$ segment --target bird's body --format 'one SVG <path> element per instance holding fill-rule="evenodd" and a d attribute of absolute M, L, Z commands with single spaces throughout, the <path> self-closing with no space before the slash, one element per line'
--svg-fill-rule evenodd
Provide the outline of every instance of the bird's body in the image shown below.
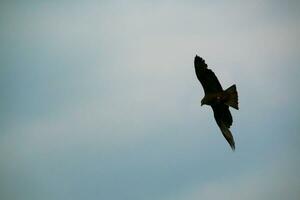
<path fill-rule="evenodd" d="M 232 118 L 231 114 L 229 110 L 229 106 L 238 109 L 238 97 L 235 84 L 224 91 L 217 78 L 212 70 L 208 69 L 206 64 L 204 60 L 198 56 L 196 56 L 194 62 L 196 74 L 198 79 L 202 85 L 204 90 L 205 95 L 201 101 L 201 105 L 205 104 L 211 106 L 213 110 L 215 119 L 221 131 L 225 138 L 228 142 L 233 150 L 235 149 L 235 143 L 232 135 L 229 129 L 232 124 Z"/>
<path fill-rule="evenodd" d="M 229 96 L 226 92 L 222 91 L 223 92 L 218 92 L 205 95 L 201 101 L 203 106 L 203 104 L 204 104 L 212 106 L 217 105 L 223 103 L 225 103 L 227 100 Z"/>

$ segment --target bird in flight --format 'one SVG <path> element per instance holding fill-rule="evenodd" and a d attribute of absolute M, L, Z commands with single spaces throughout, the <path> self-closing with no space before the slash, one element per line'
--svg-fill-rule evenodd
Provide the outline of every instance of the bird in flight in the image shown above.
<path fill-rule="evenodd" d="M 211 106 L 213 111 L 215 120 L 221 131 L 223 135 L 233 150 L 235 150 L 235 144 L 234 139 L 231 132 L 229 128 L 232 124 L 232 117 L 230 112 L 229 107 L 232 107 L 238 110 L 238 96 L 235 84 L 224 91 L 220 83 L 215 75 L 213 71 L 207 68 L 208 67 L 204 60 L 196 54 L 194 61 L 196 75 L 202 86 L 204 90 L 205 95 L 201 101 L 201 106 L 205 104 Z"/>

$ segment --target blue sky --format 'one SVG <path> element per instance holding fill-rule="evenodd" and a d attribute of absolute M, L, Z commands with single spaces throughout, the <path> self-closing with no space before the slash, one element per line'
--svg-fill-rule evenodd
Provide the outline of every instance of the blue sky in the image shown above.
<path fill-rule="evenodd" d="M 299 121 L 300 116 L 299 96 L 299 41 L 300 29 L 298 1 L 253 1 L 249 2 L 233 1 L 228 2 L 210 1 L 112 1 L 25 1 L 2 1 L 0 8 L 1 73 L 0 156 L 0 199 L 44 200 L 75 199 L 185 200 L 208 199 L 299 199 Z M 232 110 L 234 122 L 232 128 L 236 143 L 236 151 L 232 152 L 216 125 L 210 107 L 200 107 L 203 91 L 194 73 L 193 61 L 195 54 L 202 56 L 217 75 L 224 89 L 235 83 L 239 93 L 240 111 Z"/>

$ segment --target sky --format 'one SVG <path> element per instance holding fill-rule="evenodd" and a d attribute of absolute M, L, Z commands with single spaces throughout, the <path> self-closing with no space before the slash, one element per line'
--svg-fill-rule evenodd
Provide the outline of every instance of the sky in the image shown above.
<path fill-rule="evenodd" d="M 0 199 L 6 200 L 80 200 L 84 199 L 127 200 L 194 200 L 203 199 L 246 200 L 255 199 L 260 200 L 299 199 L 300 193 L 299 125 L 300 113 L 299 99 L 300 53 L 300 5 L 298 1 L 269 1 L 265 0 L 243 1 L 41 1 L 0 1 L 0 88 L 2 96 L 0 100 Z M 236 152 L 232 151 L 217 127 L 210 106 L 199 106 L 204 93 L 194 71 L 193 61 L 196 54 L 204 58 L 209 66 L 216 74 L 224 89 L 236 83 L 239 96 L 239 111 L 231 109 L 233 120 L 232 132 L 236 142 Z"/>

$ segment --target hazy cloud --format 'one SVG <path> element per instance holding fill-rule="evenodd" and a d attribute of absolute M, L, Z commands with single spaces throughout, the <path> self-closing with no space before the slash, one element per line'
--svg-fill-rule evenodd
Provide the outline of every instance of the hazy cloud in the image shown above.
<path fill-rule="evenodd" d="M 0 193 L 4 199 L 109 199 L 211 199 L 224 197 L 234 199 L 275 199 L 284 196 L 294 200 L 298 194 L 295 168 L 299 163 L 295 158 L 298 154 L 298 129 L 299 107 L 295 106 L 298 98 L 299 29 L 296 10 L 297 2 L 280 3 L 265 1 L 219 3 L 190 1 L 186 2 L 133 2 L 129 1 L 109 2 L 39 2 L 32 1 L 25 3 L 2 3 L 0 15 L 1 66 L 1 116 L 3 127 L 0 137 L 0 174 L 3 178 L 0 183 Z M 232 153 L 219 132 L 209 107 L 199 107 L 203 92 L 194 74 L 193 59 L 196 53 L 204 57 L 219 78 L 225 88 L 236 82 L 239 91 L 240 111 L 233 111 L 234 123 L 232 129 L 237 145 L 237 151 Z M 276 167 L 272 168 L 268 163 L 276 163 Z"/>

